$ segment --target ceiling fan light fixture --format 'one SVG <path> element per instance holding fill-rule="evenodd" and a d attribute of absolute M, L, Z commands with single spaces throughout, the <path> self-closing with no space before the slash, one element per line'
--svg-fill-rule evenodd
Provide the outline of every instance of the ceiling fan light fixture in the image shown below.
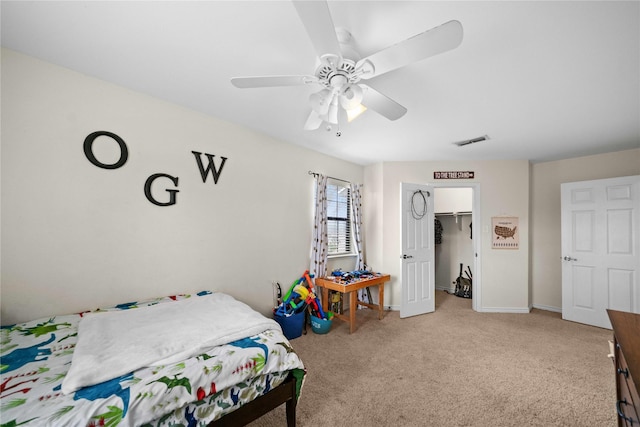
<path fill-rule="evenodd" d="M 312 94 L 311 94 L 309 98 L 310 104 L 312 109 L 320 115 L 324 115 L 328 112 L 333 96 L 332 91 L 328 89 L 324 89 L 320 91 Z"/>
<path fill-rule="evenodd" d="M 338 124 L 338 120 L 339 108 L 337 100 L 334 99 L 329 106 L 329 108 L 326 117 L 326 121 L 333 124 Z"/>
<path fill-rule="evenodd" d="M 367 109 L 364 105 L 360 104 L 354 108 L 347 110 L 346 109 L 348 123 L 354 120 L 367 110 Z"/>
<path fill-rule="evenodd" d="M 323 121 L 321 117 L 314 111 L 312 111 L 308 117 L 306 123 L 305 121 L 304 129 L 307 130 L 316 130 L 322 125 Z"/>
<path fill-rule="evenodd" d="M 355 108 L 362 103 L 363 95 L 363 90 L 359 85 L 355 84 L 350 84 L 345 86 L 341 93 L 340 100 L 340 104 L 346 111 L 351 110 Z"/>

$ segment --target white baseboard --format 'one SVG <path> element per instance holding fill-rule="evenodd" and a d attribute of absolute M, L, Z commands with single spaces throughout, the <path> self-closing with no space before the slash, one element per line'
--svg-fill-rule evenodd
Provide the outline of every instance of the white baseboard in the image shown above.
<path fill-rule="evenodd" d="M 455 291 L 455 287 L 441 286 L 436 285 L 435 288 L 437 290 L 444 291 L 450 293 L 454 293 Z"/>
<path fill-rule="evenodd" d="M 530 313 L 530 308 L 528 307 L 519 308 L 515 307 L 481 307 L 477 312 L 496 313 L 521 313 L 525 314 Z M 561 308 L 550 306 L 540 305 L 534 304 L 532 308 L 561 313 L 562 312 Z M 383 310 L 394 311 L 400 311 L 400 307 L 395 305 L 385 305 Z M 438 289 L 447 291 L 449 289 Z M 449 290 L 451 293 L 455 290 Z"/>
<path fill-rule="evenodd" d="M 537 309 L 549 311 L 553 312 L 562 313 L 562 309 L 558 307 L 542 305 L 538 304 L 533 304 L 532 307 Z"/>
<path fill-rule="evenodd" d="M 512 307 L 483 307 L 477 311 L 481 312 L 490 313 L 521 313 L 526 314 L 530 312 L 530 309 L 527 307 L 522 308 Z"/>
<path fill-rule="evenodd" d="M 484 307 L 477 311 L 479 312 L 492 313 L 521 313 L 526 314 L 530 312 L 529 308 L 521 308 L 499 307 Z M 400 306 L 386 306 L 385 304 L 384 309 L 390 311 L 400 311 Z"/>

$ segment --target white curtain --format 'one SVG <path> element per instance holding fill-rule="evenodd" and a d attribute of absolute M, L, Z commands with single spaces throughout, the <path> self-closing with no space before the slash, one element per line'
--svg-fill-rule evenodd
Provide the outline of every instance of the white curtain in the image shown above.
<path fill-rule="evenodd" d="M 326 276 L 328 246 L 327 233 L 327 199 L 326 195 L 327 181 L 327 177 L 319 174 L 315 180 L 315 196 L 316 194 L 315 206 L 314 225 L 313 229 L 310 266 L 309 271 L 317 278 Z"/>
<path fill-rule="evenodd" d="M 362 244 L 362 217 L 361 194 L 362 184 L 358 184 L 350 183 L 350 198 L 352 225 L 353 240 L 357 257 L 355 266 L 357 270 L 363 270 L 365 266 Z"/>

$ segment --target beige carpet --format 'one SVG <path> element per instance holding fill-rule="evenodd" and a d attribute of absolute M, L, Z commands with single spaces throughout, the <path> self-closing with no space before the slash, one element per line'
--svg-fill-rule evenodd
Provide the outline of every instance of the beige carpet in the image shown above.
<path fill-rule="evenodd" d="M 290 342 L 305 364 L 307 375 L 297 411 L 298 426 L 347 426 L 616 426 L 614 365 L 607 357 L 612 331 L 561 320 L 560 314 L 535 309 L 529 314 L 478 313 L 471 310 L 471 301 L 438 291 L 435 313 L 403 319 L 395 312 L 388 312 L 382 321 L 370 310 L 358 310 L 358 329 L 350 336 L 347 324 L 336 319 L 329 334 L 321 335 L 310 332 Z M 284 405 L 251 424 L 252 427 L 285 425 Z"/>

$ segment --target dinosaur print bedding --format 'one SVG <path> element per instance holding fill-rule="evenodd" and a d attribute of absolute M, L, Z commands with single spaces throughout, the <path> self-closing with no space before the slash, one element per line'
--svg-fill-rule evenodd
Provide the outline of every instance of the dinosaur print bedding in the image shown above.
<path fill-rule="evenodd" d="M 143 367 L 124 374 L 119 373 L 100 383 L 84 387 L 65 395 L 62 384 L 72 365 L 73 355 L 78 338 L 78 327 L 83 317 L 89 312 L 41 319 L 25 323 L 2 327 L 0 341 L 0 414 L 1 426 L 63 426 L 204 426 L 276 387 L 293 372 L 300 388 L 305 375 L 304 366 L 278 326 L 210 348 L 202 348 L 193 355 L 177 362 L 168 358 L 166 363 Z M 96 310 L 114 312 L 174 303 L 192 298 L 211 296 L 212 292 L 206 291 L 195 295 L 180 295 L 139 302 L 122 304 L 112 308 Z"/>

